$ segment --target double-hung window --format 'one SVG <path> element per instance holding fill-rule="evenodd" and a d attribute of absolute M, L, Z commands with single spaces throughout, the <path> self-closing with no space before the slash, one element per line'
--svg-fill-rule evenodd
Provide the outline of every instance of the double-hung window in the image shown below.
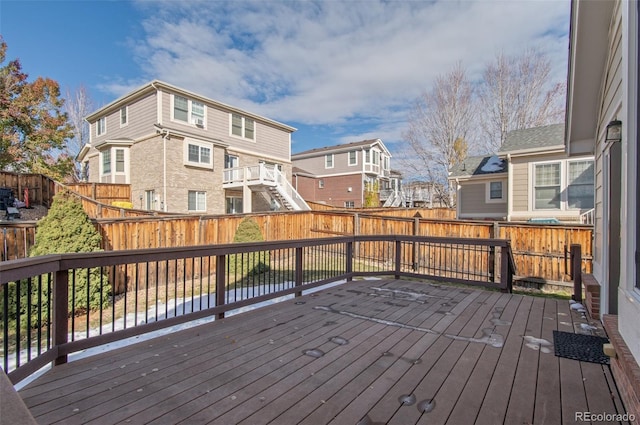
<path fill-rule="evenodd" d="M 231 135 L 251 140 L 255 140 L 255 121 L 238 114 L 231 114 Z"/>
<path fill-rule="evenodd" d="M 102 152 L 102 162 L 103 174 L 107 174 L 111 173 L 111 151 L 112 150 L 108 149 Z"/>
<path fill-rule="evenodd" d="M 325 168 L 333 168 L 333 162 L 334 158 L 333 154 L 326 154 L 325 157 Z"/>
<path fill-rule="evenodd" d="M 115 168 L 116 173 L 124 173 L 125 171 L 125 150 L 123 149 L 117 149 L 115 150 L 116 156 L 116 170 Z"/>
<path fill-rule="evenodd" d="M 101 117 L 96 123 L 96 136 L 100 136 L 106 133 L 106 117 Z"/>
<path fill-rule="evenodd" d="M 206 191 L 188 191 L 188 211 L 206 211 Z"/>
<path fill-rule="evenodd" d="M 568 179 L 567 192 L 568 200 L 568 208 L 581 209 L 590 209 L 594 207 L 594 163 L 591 159 L 584 161 L 572 161 L 568 163 Z"/>
<path fill-rule="evenodd" d="M 205 119 L 206 107 L 202 102 L 193 101 L 183 96 L 175 95 L 173 97 L 173 119 L 177 121 L 181 121 L 201 127 L 205 126 Z"/>
<path fill-rule="evenodd" d="M 191 106 L 191 123 L 200 126 L 204 126 L 204 112 L 205 108 L 204 104 L 198 102 L 192 101 Z"/>
<path fill-rule="evenodd" d="M 561 162 L 555 162 L 553 163 L 535 164 L 534 175 L 534 205 L 535 209 L 560 209 L 561 205 Z"/>
<path fill-rule="evenodd" d="M 188 122 L 188 98 L 176 95 L 174 97 L 174 107 L 173 116 L 175 120 L 183 121 Z"/>
<path fill-rule="evenodd" d="M 353 150 L 348 152 L 348 165 L 351 166 L 357 165 L 357 151 Z"/>
<path fill-rule="evenodd" d="M 120 126 L 123 127 L 127 125 L 128 123 L 128 108 L 127 106 L 120 108 Z"/>

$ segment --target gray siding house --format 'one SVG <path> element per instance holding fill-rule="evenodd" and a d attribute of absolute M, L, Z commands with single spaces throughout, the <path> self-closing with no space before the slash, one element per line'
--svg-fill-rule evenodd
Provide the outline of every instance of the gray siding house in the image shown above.
<path fill-rule="evenodd" d="M 380 199 L 380 194 L 399 187 L 400 177 L 397 172 L 392 172 L 390 165 L 391 154 L 380 139 L 373 139 L 339 145 L 312 149 L 292 155 L 292 163 L 295 168 L 293 180 L 294 185 L 303 198 L 315 202 L 343 208 L 359 208 L 365 206 L 367 193 L 373 194 L 377 200 L 377 206 L 386 199 Z"/>
<path fill-rule="evenodd" d="M 496 156 L 472 157 L 453 167 L 449 179 L 457 188 L 457 218 L 490 219 L 517 221 L 555 219 L 562 221 L 586 221 L 594 209 L 594 157 L 589 153 L 570 157 L 565 153 L 564 134 L 564 123 L 512 131 L 508 133 L 505 141 Z"/>
<path fill-rule="evenodd" d="M 159 81 L 155 80 L 110 103 L 85 118 L 90 124 L 90 141 L 79 154 L 79 160 L 86 166 L 88 182 L 126 183 L 131 185 L 132 201 L 135 208 L 181 213 L 201 213 L 216 214 L 249 212 L 279 209 L 303 209 L 308 207 L 292 188 L 290 181 L 292 167 L 290 153 L 292 127 Z"/>
<path fill-rule="evenodd" d="M 593 252 L 593 275 L 582 278 L 588 293 L 594 293 L 604 325 L 616 354 L 611 360 L 611 368 L 628 413 L 635 415 L 635 424 L 640 418 L 640 306 L 640 175 L 637 168 L 640 158 L 640 76 L 638 68 L 640 53 L 640 4 L 636 1 L 573 1 L 571 5 L 571 21 L 566 129 L 566 151 L 570 158 L 587 154 L 595 156 L 595 210 Z"/>

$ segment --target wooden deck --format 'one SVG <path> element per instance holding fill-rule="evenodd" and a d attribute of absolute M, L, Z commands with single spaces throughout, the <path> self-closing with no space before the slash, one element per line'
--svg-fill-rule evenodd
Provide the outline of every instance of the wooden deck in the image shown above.
<path fill-rule="evenodd" d="M 399 280 L 360 280 L 312 294 L 56 367 L 19 391 L 38 423 L 225 424 L 464 424 L 576 424 L 576 412 L 625 413 L 608 366 L 555 357 L 552 330 L 579 331 L 584 320 L 566 301 Z"/>

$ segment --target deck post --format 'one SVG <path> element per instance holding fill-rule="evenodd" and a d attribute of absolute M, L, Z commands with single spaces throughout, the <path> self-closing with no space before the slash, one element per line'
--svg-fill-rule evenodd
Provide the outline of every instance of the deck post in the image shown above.
<path fill-rule="evenodd" d="M 216 292 L 216 307 L 221 306 L 225 304 L 226 277 L 226 270 L 225 265 L 226 255 L 216 255 L 216 274 L 215 278 Z M 223 319 L 225 315 L 224 311 L 217 314 L 217 319 Z"/>
<path fill-rule="evenodd" d="M 582 269 L 582 261 L 581 244 L 571 244 L 570 249 L 570 262 L 571 272 L 574 283 L 574 292 L 572 296 L 572 299 L 577 302 L 582 302 L 582 275 L 581 277 Z"/>
<path fill-rule="evenodd" d="M 401 266 L 402 252 L 401 253 L 402 248 L 401 241 L 396 239 L 395 244 L 395 279 L 400 279 Z"/>
<path fill-rule="evenodd" d="M 346 243 L 345 262 L 345 270 L 347 274 L 347 281 L 352 281 L 353 279 L 352 275 L 353 271 L 353 248 L 354 242 L 352 241 L 347 241 Z"/>
<path fill-rule="evenodd" d="M 303 247 L 296 247 L 295 253 L 295 286 L 298 287 L 302 286 L 303 282 Z M 302 291 L 294 293 L 296 298 L 302 295 Z"/>
<path fill-rule="evenodd" d="M 501 264 L 500 271 L 500 287 L 503 292 L 512 293 L 513 280 L 513 276 L 514 270 L 513 271 L 510 255 L 509 243 L 507 242 L 506 244 L 501 246 L 501 251 L 500 260 Z"/>
<path fill-rule="evenodd" d="M 54 273 L 53 288 L 53 335 L 54 339 L 53 344 L 56 347 L 66 344 L 68 341 L 68 320 L 69 316 L 68 305 L 68 270 L 59 270 Z M 59 365 L 67 363 L 67 355 L 62 355 L 55 358 L 54 365 Z"/>

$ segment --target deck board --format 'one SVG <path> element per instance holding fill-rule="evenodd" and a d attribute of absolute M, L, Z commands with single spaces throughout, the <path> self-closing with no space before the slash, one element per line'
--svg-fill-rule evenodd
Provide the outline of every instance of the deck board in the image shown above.
<path fill-rule="evenodd" d="M 159 424 L 383 424 L 450 424 L 573 423 L 576 411 L 624 413 L 609 367 L 554 357 L 552 345 L 539 345 L 542 340 L 553 342 L 552 330 L 578 331 L 586 319 L 570 309 L 567 301 L 403 280 L 359 280 L 291 300 L 138 343 L 56 367 L 22 389 L 19 393 L 39 423 L 83 424 L 148 423 Z M 432 411 L 425 412 L 418 410 L 428 400 L 436 400 Z M 315 358 L 304 353 L 314 348 L 324 354 Z"/>

